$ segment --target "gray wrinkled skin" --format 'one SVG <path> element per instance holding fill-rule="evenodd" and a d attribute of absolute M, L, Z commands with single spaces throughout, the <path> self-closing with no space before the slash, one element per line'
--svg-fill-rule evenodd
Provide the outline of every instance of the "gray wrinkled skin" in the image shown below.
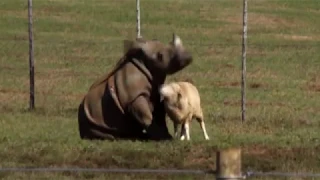
<path fill-rule="evenodd" d="M 90 139 L 113 140 L 119 139 L 146 140 L 167 140 L 172 138 L 168 131 L 165 119 L 165 111 L 163 102 L 160 102 L 159 88 L 165 81 L 167 75 L 173 74 L 187 67 L 192 61 L 192 56 L 184 47 L 180 38 L 174 35 L 172 41 L 167 45 L 155 40 L 150 40 L 138 39 L 134 41 L 124 40 L 124 56 L 119 60 L 114 69 L 110 72 L 105 74 L 92 85 L 79 106 L 78 113 L 79 132 L 82 139 Z"/>

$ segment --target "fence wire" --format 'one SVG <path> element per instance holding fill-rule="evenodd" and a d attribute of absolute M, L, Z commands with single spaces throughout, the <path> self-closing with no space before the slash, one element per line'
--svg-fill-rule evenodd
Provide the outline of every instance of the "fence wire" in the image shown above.
<path fill-rule="evenodd" d="M 307 178 L 316 177 L 320 177 L 320 172 L 319 174 L 307 173 L 300 173 L 284 172 L 257 172 L 249 171 L 246 173 L 246 177 L 254 177 L 252 176 L 259 177 L 271 176 L 276 177 L 294 177 Z"/>
<path fill-rule="evenodd" d="M 95 44 L 99 44 L 118 43 L 122 44 L 122 40 L 126 40 L 123 38 L 108 40 L 94 40 L 86 39 L 80 40 L 82 39 L 76 40 L 72 39 L 49 39 L 51 40 L 45 39 L 37 38 L 34 40 L 37 40 L 37 44 L 50 44 L 50 45 L 54 44 L 58 46 L 61 45 L 75 44 L 82 45 L 87 45 L 89 46 Z M 265 44 L 264 42 L 258 43 L 260 42 L 248 42 L 248 46 L 253 47 L 279 47 L 290 48 L 295 47 L 299 48 L 320 47 L 320 43 L 318 42 L 308 42 L 288 43 L 282 43 L 280 44 L 275 42 L 273 43 Z M 205 46 L 203 47 L 210 46 L 219 46 L 223 47 L 228 46 L 234 46 L 241 47 L 241 42 L 215 43 L 217 42 L 208 43 L 204 43 L 200 41 L 186 41 L 188 40 L 184 41 L 187 46 L 200 46 L 198 47 Z M 2 45 L 7 46 L 8 41 L 9 42 L 18 43 L 28 43 L 27 39 L 26 38 L 22 38 L 0 37 L 0 41 L 4 42 L 3 43 Z"/>
<path fill-rule="evenodd" d="M 83 173 L 85 172 L 89 172 L 94 173 L 92 172 L 109 173 L 151 173 L 172 174 L 196 174 L 200 175 L 209 174 L 213 174 L 216 172 L 212 170 L 191 170 L 171 169 L 136 169 L 116 168 L 110 168 L 112 169 L 106 168 L 41 168 L 37 167 L 39 168 L 0 168 L 0 172 L 79 172 Z"/>
<path fill-rule="evenodd" d="M 190 174 L 197 175 L 215 175 L 218 173 L 213 170 L 196 170 L 188 169 L 190 170 L 176 169 L 139 169 L 117 168 L 81 168 L 75 167 L 67 168 L 51 167 L 53 168 L 29 167 L 14 167 L 12 168 L 0 168 L 0 173 L 7 172 L 62 172 L 85 173 L 148 173 L 171 174 L 187 174 L 192 175 Z M 320 177 L 320 172 L 319 174 L 315 173 L 304 173 L 282 172 L 264 172 L 246 171 L 242 177 L 238 177 L 235 179 L 245 179 L 253 177 L 282 177 L 311 178 L 315 178 Z M 229 177 L 224 177 L 227 178 Z"/>

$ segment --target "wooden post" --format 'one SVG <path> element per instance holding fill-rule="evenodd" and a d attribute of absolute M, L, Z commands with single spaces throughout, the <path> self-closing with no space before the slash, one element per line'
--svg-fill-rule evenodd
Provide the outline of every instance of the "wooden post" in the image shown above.
<path fill-rule="evenodd" d="M 219 180 L 228 180 L 243 179 L 242 173 L 241 170 L 241 149 L 239 148 L 232 148 L 223 150 L 217 152 L 216 160 L 217 164 L 216 179 Z"/>
<path fill-rule="evenodd" d="M 136 28 L 137 32 L 137 38 L 140 38 L 141 37 L 141 33 L 140 20 L 140 0 L 136 0 L 136 20 L 137 26 L 136 24 L 137 28 L 136 26 L 137 30 Z"/>
<path fill-rule="evenodd" d="M 28 17 L 29 23 L 28 27 L 29 35 L 29 69 L 30 87 L 30 96 L 29 109 L 32 110 L 35 108 L 34 83 L 34 52 L 33 41 L 32 20 L 32 0 L 28 0 Z"/>
<path fill-rule="evenodd" d="M 242 67 L 241 86 L 241 117 L 243 123 L 246 119 L 246 90 L 246 58 L 247 40 L 247 0 L 243 0 L 243 26 L 242 45 Z"/>

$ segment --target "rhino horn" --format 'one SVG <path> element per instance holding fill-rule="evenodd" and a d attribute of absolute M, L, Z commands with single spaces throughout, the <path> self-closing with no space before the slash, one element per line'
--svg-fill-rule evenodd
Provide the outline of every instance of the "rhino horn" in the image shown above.
<path fill-rule="evenodd" d="M 174 33 L 173 34 L 173 40 L 172 41 L 174 46 L 179 47 L 183 46 L 182 45 L 182 41 L 179 36 Z"/>

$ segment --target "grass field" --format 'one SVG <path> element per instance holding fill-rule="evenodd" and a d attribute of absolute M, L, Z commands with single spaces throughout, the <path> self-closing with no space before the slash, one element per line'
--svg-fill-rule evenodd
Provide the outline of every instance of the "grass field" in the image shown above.
<path fill-rule="evenodd" d="M 0 5 L 0 142 L 0 167 L 78 167 L 99 168 L 116 167 L 145 168 L 215 169 L 215 150 L 220 147 L 235 146 L 243 146 L 243 170 L 299 172 L 320 172 L 320 0 L 249 0 L 249 15 L 247 66 L 247 121 L 241 125 L 240 118 L 241 37 L 242 33 L 242 0 L 141 0 L 142 35 L 148 39 L 156 38 L 168 43 L 174 31 L 181 37 L 185 45 L 193 52 L 194 62 L 184 70 L 168 78 L 168 81 L 191 79 L 200 90 L 210 142 L 204 141 L 199 125 L 195 122 L 191 125 L 191 142 L 177 142 L 149 143 L 123 141 L 119 142 L 93 142 L 80 140 L 78 133 L 77 116 L 77 107 L 90 85 L 102 74 L 111 69 L 122 54 L 122 40 L 135 38 L 135 1 L 131 0 L 106 1 L 98 0 L 40 0 L 33 3 L 35 50 L 36 111 L 28 112 L 29 94 L 27 0 L 1 0 Z M 0 173 L 0 178 L 5 179 L 157 179 L 212 179 L 212 176 L 185 176 L 110 174 L 92 173 Z M 168 122 L 172 132 L 172 124 Z"/>

